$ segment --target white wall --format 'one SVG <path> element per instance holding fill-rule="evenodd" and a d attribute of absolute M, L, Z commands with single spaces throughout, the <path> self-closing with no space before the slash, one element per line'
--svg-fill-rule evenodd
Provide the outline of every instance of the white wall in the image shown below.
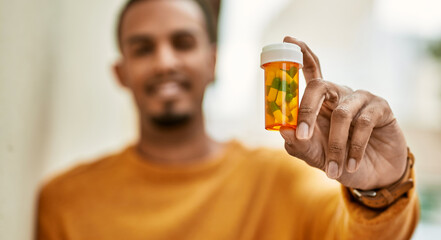
<path fill-rule="evenodd" d="M 54 1 L 48 0 L 37 1 L 0 1 L 0 8 L 0 191 L 0 239 L 30 239 L 33 219 L 34 199 L 39 175 L 43 167 L 41 163 L 47 138 L 46 132 L 47 127 L 50 86 L 52 57 L 49 50 L 51 37 L 50 32 L 51 10 L 50 5 Z"/>
<path fill-rule="evenodd" d="M 117 0 L 107 0 L 95 1 L 81 0 L 71 1 L 58 1 L 58 8 L 56 12 L 56 20 L 53 24 L 53 40 L 52 51 L 55 59 L 52 71 L 53 77 L 49 117 L 50 127 L 47 132 L 49 140 L 45 153 L 45 165 L 48 172 L 67 166 L 73 161 L 86 160 L 123 146 L 135 138 L 136 121 L 130 95 L 118 85 L 111 70 L 112 65 L 118 56 L 114 39 L 114 24 L 120 6 L 125 1 Z"/>
<path fill-rule="evenodd" d="M 109 70 L 116 53 L 113 47 L 113 23 L 117 8 L 121 1 L 92 1 L 20 0 L 20 1 L 0 1 L 0 239 L 31 239 L 34 221 L 34 209 L 36 193 L 42 178 L 63 167 L 73 164 L 73 160 L 91 156 L 123 144 L 134 138 L 136 125 L 130 103 L 130 97 L 115 84 Z"/>

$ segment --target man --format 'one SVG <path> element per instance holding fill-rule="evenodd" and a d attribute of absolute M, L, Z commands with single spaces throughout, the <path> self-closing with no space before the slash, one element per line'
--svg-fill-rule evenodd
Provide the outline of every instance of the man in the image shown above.
<path fill-rule="evenodd" d="M 404 137 L 386 101 L 365 91 L 354 91 L 323 80 L 318 59 L 306 44 L 288 36 L 283 41 L 299 44 L 304 55 L 304 74 L 307 85 L 299 110 L 298 130 L 282 129 L 286 150 L 291 156 L 283 152 L 267 149 L 246 149 L 237 142 L 219 143 L 209 138 L 205 132 L 202 114 L 202 101 L 206 86 L 213 81 L 216 56 L 215 36 L 206 6 L 201 0 L 134 0 L 124 8 L 119 24 L 118 39 L 122 57 L 114 68 L 120 83 L 131 91 L 139 111 L 140 141 L 121 152 L 75 168 L 47 183 L 40 194 L 38 210 L 37 239 L 288 239 L 409 239 L 416 225 L 418 216 L 418 208 L 412 181 L 412 156 L 407 151 Z M 328 177 L 341 183 L 337 188 L 317 175 L 316 167 L 325 171 Z"/>

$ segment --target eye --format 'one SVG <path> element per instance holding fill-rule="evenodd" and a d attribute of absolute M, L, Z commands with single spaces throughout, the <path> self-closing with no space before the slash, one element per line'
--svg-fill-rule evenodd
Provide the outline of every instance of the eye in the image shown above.
<path fill-rule="evenodd" d="M 181 33 L 183 34 L 178 34 L 173 37 L 173 45 L 175 49 L 184 51 L 193 49 L 196 45 L 196 39 L 191 35 L 187 33 Z"/>
<path fill-rule="evenodd" d="M 155 44 L 147 43 L 143 43 L 141 44 L 137 44 L 137 46 L 133 47 L 133 52 L 132 50 L 133 56 L 138 57 L 147 55 L 153 53 L 155 48 L 154 45 Z"/>

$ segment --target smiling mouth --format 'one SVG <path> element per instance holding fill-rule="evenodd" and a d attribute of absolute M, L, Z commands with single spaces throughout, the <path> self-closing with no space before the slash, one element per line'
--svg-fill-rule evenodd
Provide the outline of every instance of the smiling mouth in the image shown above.
<path fill-rule="evenodd" d="M 178 83 L 173 81 L 174 82 L 167 82 L 156 85 L 153 91 L 155 92 L 153 93 L 161 97 L 168 98 L 175 96 L 181 91 L 183 87 Z"/>
<path fill-rule="evenodd" d="M 145 92 L 149 95 L 154 95 L 166 98 L 168 98 L 176 95 L 183 91 L 187 91 L 191 89 L 191 85 L 189 81 L 185 78 L 181 76 L 172 76 L 169 78 L 165 79 L 157 78 L 159 79 L 154 79 L 153 83 L 146 85 L 145 90 Z"/>

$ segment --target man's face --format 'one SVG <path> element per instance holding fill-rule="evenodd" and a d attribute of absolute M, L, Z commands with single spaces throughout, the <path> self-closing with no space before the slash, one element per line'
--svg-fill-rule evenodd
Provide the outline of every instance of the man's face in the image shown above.
<path fill-rule="evenodd" d="M 215 53 L 215 46 L 210 43 L 205 24 L 204 16 L 199 6 L 191 0 L 150 0 L 136 3 L 128 9 L 122 21 L 121 34 L 120 38 L 123 57 L 121 62 L 115 67 L 120 81 L 133 92 L 142 119 L 149 121 L 157 126 L 173 126 L 185 124 L 202 111 L 202 102 L 205 89 L 208 83 L 214 79 Z"/>

